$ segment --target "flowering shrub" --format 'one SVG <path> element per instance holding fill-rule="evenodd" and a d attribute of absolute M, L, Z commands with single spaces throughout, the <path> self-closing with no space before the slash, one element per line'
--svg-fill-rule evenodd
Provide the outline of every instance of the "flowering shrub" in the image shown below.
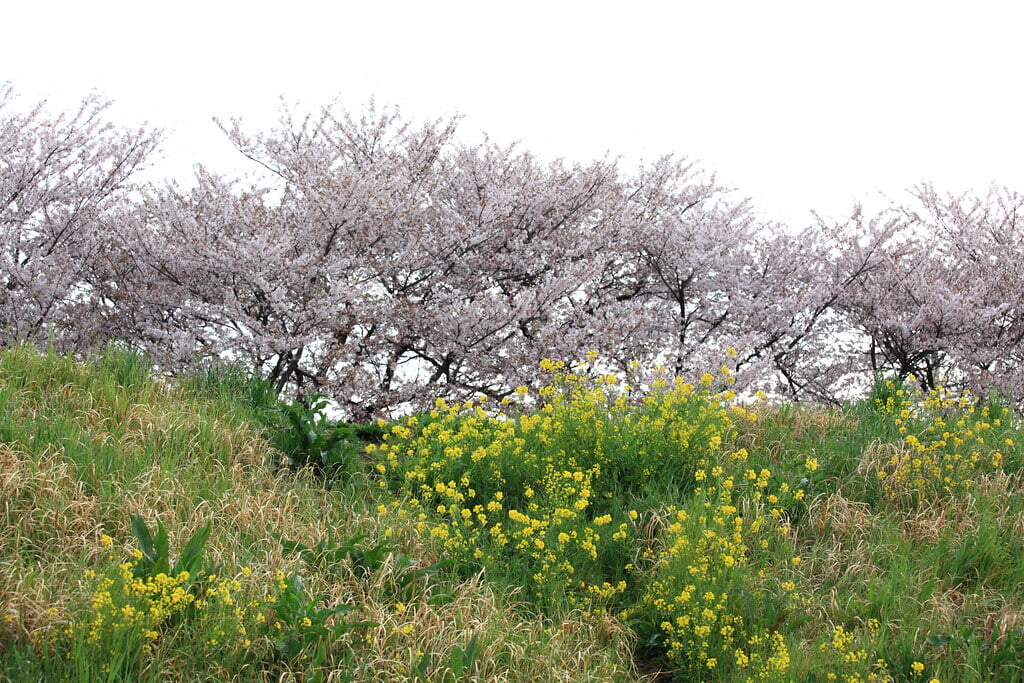
<path fill-rule="evenodd" d="M 876 470 L 885 492 L 893 499 L 907 497 L 917 500 L 929 495 L 946 495 L 971 492 L 979 475 L 1003 470 L 1007 452 L 1014 452 L 1014 441 L 1005 434 L 1012 419 L 1010 412 L 994 401 L 981 402 L 968 391 L 955 395 L 941 385 L 927 392 L 912 388 L 913 377 L 906 385 L 888 379 L 874 400 L 878 409 L 891 418 L 901 437 L 904 447 L 900 452 L 892 456 Z"/>
<path fill-rule="evenodd" d="M 407 496 L 403 509 L 420 518 L 420 528 L 459 561 L 519 580 L 542 606 L 569 594 L 583 603 L 598 595 L 608 598 L 625 590 L 626 574 L 635 544 L 638 514 L 629 501 L 643 501 L 657 491 L 683 493 L 693 487 L 696 464 L 707 448 L 719 447 L 730 426 L 727 412 L 707 384 L 697 388 L 680 380 L 673 383 L 660 379 L 646 396 L 635 396 L 614 377 L 590 374 L 587 362 L 570 371 L 563 362 L 544 361 L 552 381 L 532 396 L 525 388 L 518 390 L 519 403 L 506 402 L 504 412 L 491 414 L 479 401 L 450 406 L 441 399 L 430 413 L 411 417 L 392 428 L 379 448 L 372 447 L 384 484 Z M 520 410 L 529 400 L 538 407 L 533 413 Z"/>
<path fill-rule="evenodd" d="M 199 647 L 221 648 L 232 643 L 237 648 L 250 648 L 253 628 L 263 620 L 259 612 L 259 602 L 240 605 L 241 581 L 232 577 L 220 577 L 200 570 L 194 574 L 185 569 L 168 574 L 162 571 L 148 573 L 144 551 L 134 548 L 130 560 L 121 563 L 107 575 L 100 575 L 89 569 L 85 574 L 86 581 L 95 582 L 89 609 L 79 623 L 68 628 L 64 634 L 76 641 L 87 656 L 84 665 L 93 667 L 104 677 L 131 677 L 139 665 L 141 657 L 160 645 L 161 638 L 169 633 L 168 629 L 189 622 L 209 621 L 217 625 L 211 629 L 213 636 L 207 643 L 195 643 Z M 112 551 L 112 539 L 103 536 L 102 543 Z M 250 575 L 249 569 L 242 569 L 242 576 Z"/>
<path fill-rule="evenodd" d="M 533 605 L 546 610 L 566 603 L 594 614 L 615 613 L 633 623 L 652 623 L 672 662 L 681 669 L 730 671 L 739 668 L 753 675 L 784 678 L 790 662 L 783 636 L 762 625 L 773 622 L 789 603 L 794 586 L 780 573 L 769 574 L 757 558 L 782 537 L 779 521 L 804 492 L 774 480 L 769 469 L 749 467 L 747 451 L 727 449 L 734 418 L 747 419 L 747 412 L 731 403 L 728 373 L 704 376 L 698 385 L 656 375 L 647 390 L 639 390 L 612 377 L 595 373 L 589 361 L 570 369 L 563 362 L 544 361 L 552 381 L 533 395 L 524 388 L 499 411 L 489 412 L 481 401 L 450 405 L 440 399 L 432 412 L 411 417 L 391 429 L 380 447 L 371 447 L 383 484 L 406 497 L 392 504 L 418 519 L 418 528 L 471 570 L 483 568 L 487 576 L 525 587 Z M 662 534 L 650 535 L 658 517 L 672 519 Z"/>
<path fill-rule="evenodd" d="M 171 617 L 178 615 L 195 602 L 195 595 L 186 589 L 191 578 L 187 571 L 174 576 L 161 573 L 146 579 L 137 579 L 133 577 L 134 562 L 127 562 L 120 565 L 114 575 L 99 579 L 93 595 L 90 614 L 82 626 L 85 644 L 96 648 L 103 659 L 121 664 L 116 668 L 126 673 L 133 663 L 126 659 L 150 648 L 159 635 L 158 629 Z M 86 579 L 96 579 L 94 574 L 87 572 Z"/>
<path fill-rule="evenodd" d="M 803 497 L 803 490 L 793 490 L 786 482 L 775 483 L 769 470 L 749 468 L 747 451 L 742 449 L 729 453 L 714 453 L 701 460 L 695 477 L 701 484 L 681 508 L 669 507 L 670 522 L 660 551 L 654 554 L 653 580 L 649 582 L 638 605 L 626 613 L 633 618 L 645 618 L 655 625 L 660 638 L 664 639 L 669 660 L 698 677 L 728 678 L 730 672 L 768 679 L 785 679 L 789 670 L 789 652 L 782 635 L 764 624 L 778 624 L 786 608 L 792 606 L 795 586 L 782 571 L 769 571 L 769 549 L 783 539 L 783 529 L 779 523 L 784 508 Z M 799 564 L 798 556 L 790 561 Z"/>
<path fill-rule="evenodd" d="M 842 681 L 846 683 L 864 682 L 877 683 L 893 680 L 884 659 L 870 661 L 869 649 L 875 649 L 880 632 L 881 626 L 877 619 L 868 619 L 865 629 L 849 630 L 840 624 L 833 628 L 830 637 L 819 645 L 819 652 L 833 664 L 834 670 L 828 674 L 829 680 Z M 919 676 L 924 667 L 918 661 L 912 671 Z"/>

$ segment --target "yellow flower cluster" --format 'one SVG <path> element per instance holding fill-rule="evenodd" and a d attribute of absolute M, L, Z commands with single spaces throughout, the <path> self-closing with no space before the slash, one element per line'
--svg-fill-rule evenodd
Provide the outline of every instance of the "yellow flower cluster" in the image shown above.
<path fill-rule="evenodd" d="M 880 630 L 880 625 L 876 619 L 868 619 L 867 628 L 852 632 L 841 625 L 835 626 L 829 640 L 820 644 L 819 649 L 824 654 L 829 655 L 829 660 L 834 663 L 835 669 L 827 675 L 827 680 L 848 683 L 880 683 L 893 680 L 884 659 L 869 661 L 868 649 L 874 649 Z"/>
<path fill-rule="evenodd" d="M 200 574 L 195 577 L 185 570 L 172 575 L 161 572 L 151 576 L 137 576 L 135 571 L 142 554 L 136 549 L 130 561 L 119 564 L 109 575 L 100 577 L 90 569 L 85 574 L 85 580 L 95 582 L 89 611 L 83 623 L 68 630 L 68 635 L 81 637 L 101 660 L 126 662 L 125 655 L 134 652 L 146 652 L 153 647 L 168 622 L 188 614 L 190 619 L 199 619 L 216 612 L 216 628 L 212 627 L 210 645 L 223 646 L 232 640 L 245 649 L 252 644 L 246 626 L 260 622 L 259 603 L 253 602 L 244 607 L 238 603 L 242 585 L 236 578 Z M 105 536 L 100 544 L 110 549 L 112 543 Z M 251 571 L 244 567 L 241 575 L 250 577 Z"/>
<path fill-rule="evenodd" d="M 926 394 L 916 390 L 906 390 L 889 380 L 889 395 L 885 401 L 877 400 L 882 411 L 891 417 L 903 440 L 904 449 L 878 466 L 877 475 L 886 493 L 893 499 L 904 497 L 919 498 L 928 495 L 954 494 L 971 491 L 978 475 L 1003 468 L 1005 448 L 1012 447 L 1013 443 L 1000 436 L 1006 418 L 993 412 L 992 406 L 980 402 L 968 392 L 955 396 L 941 386 Z"/>
<path fill-rule="evenodd" d="M 519 388 L 499 412 L 488 412 L 483 400 L 450 405 L 440 398 L 429 413 L 413 416 L 390 429 L 380 446 L 371 449 L 383 482 L 407 498 L 402 511 L 419 519 L 419 531 L 439 543 L 451 557 L 473 566 L 521 570 L 520 579 L 538 603 L 565 596 L 587 610 L 601 599 L 619 594 L 636 546 L 638 511 L 629 509 L 625 495 L 660 482 L 666 491 L 690 484 L 698 462 L 710 448 L 720 448 L 732 424 L 725 397 L 703 386 L 657 377 L 646 394 L 613 376 L 588 372 L 588 362 L 570 369 L 564 361 L 545 361 L 541 366 L 552 375 L 551 382 L 536 391 Z"/>
<path fill-rule="evenodd" d="M 656 557 L 655 577 L 643 595 L 641 609 L 652 610 L 667 643 L 667 651 L 671 660 L 697 674 L 709 668 L 735 672 L 743 677 L 784 680 L 789 669 L 789 653 L 782 635 L 758 625 L 758 616 L 741 593 L 779 594 L 785 602 L 796 586 L 755 568 L 757 555 L 769 548 L 771 539 L 781 537 L 779 521 L 783 499 L 772 489 L 771 471 L 746 467 L 747 452 L 740 450 L 713 460 L 703 460 L 696 476 L 702 483 L 684 509 L 669 509 L 673 516 L 662 551 Z M 787 485 L 783 496 L 794 497 Z"/>
<path fill-rule="evenodd" d="M 94 590 L 89 617 L 83 626 L 86 643 L 92 646 L 112 645 L 122 640 L 148 644 L 157 639 L 158 635 L 157 629 L 170 617 L 183 611 L 195 602 L 196 596 L 185 587 L 191 578 L 188 572 L 182 572 L 174 576 L 161 573 L 145 578 L 137 578 L 133 576 L 134 562 L 121 563 L 114 575 L 101 578 Z M 93 578 L 91 572 L 86 578 Z M 113 657 L 117 652 L 109 652 Z"/>

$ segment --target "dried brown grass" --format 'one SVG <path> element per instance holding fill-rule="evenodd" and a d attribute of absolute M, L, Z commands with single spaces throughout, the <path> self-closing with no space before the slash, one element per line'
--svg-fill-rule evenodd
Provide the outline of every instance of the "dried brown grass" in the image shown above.
<path fill-rule="evenodd" d="M 555 622 L 545 622 L 477 578 L 444 588 L 452 597 L 435 600 L 441 587 L 426 585 L 399 611 L 393 583 L 404 567 L 395 554 L 368 580 L 337 572 L 303 567 L 297 557 L 284 551 L 279 538 L 313 544 L 329 535 L 335 541 L 366 533 L 368 546 L 386 541 L 421 567 L 437 562 L 438 552 L 415 531 L 412 520 L 393 514 L 379 514 L 370 488 L 326 490 L 309 473 L 287 473 L 274 466 L 281 457 L 248 425 L 183 391 L 154 382 L 116 391 L 90 377 L 94 369 L 38 363 L 33 377 L 1 378 L 20 384 L 7 414 L 26 422 L 46 416 L 56 404 L 81 452 L 112 448 L 132 467 L 104 479 L 99 489 L 84 482 L 82 464 L 73 462 L 60 446 L 25 443 L 0 444 L 0 631 L 26 642 L 32 634 L 49 633 L 74 621 L 89 604 L 91 585 L 84 573 L 127 558 L 135 542 L 130 525 L 131 515 L 140 514 L 153 527 L 158 519 L 169 532 L 172 555 L 205 523 L 212 522 L 213 530 L 205 552 L 208 562 L 236 575 L 244 565 L 252 572 L 243 586 L 244 600 L 263 600 L 273 593 L 275 571 L 302 571 L 309 593 L 326 596 L 326 603 L 360 605 L 356 618 L 380 622 L 359 641 L 349 643 L 358 658 L 356 676 L 360 680 L 410 680 L 416 652 L 434 653 L 427 678 L 440 679 L 448 669 L 447 655 L 478 634 L 481 651 L 472 674 L 476 680 L 521 681 L 630 680 L 631 631 L 615 619 L 573 613 Z M 169 654 L 156 673 L 175 679 L 176 655 Z M 103 534 L 114 538 L 113 550 L 101 547 Z M 327 680 L 343 680 L 342 668 L 327 674 Z M 346 655 L 337 650 L 328 659 L 339 663 Z M 266 677 L 254 668 L 246 677 Z M 222 672 L 226 678 L 238 678 L 239 672 Z"/>

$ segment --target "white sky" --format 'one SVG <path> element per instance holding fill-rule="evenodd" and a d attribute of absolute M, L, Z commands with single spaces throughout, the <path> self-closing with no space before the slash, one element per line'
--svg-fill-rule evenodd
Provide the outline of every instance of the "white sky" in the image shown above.
<path fill-rule="evenodd" d="M 437 1 L 401 2 L 178 0 L 174 2 L 16 1 L 3 9 L 4 36 L 0 41 L 0 81 L 9 79 L 27 102 L 47 96 L 55 106 L 71 106 L 93 87 L 117 102 L 116 116 L 128 123 L 147 122 L 170 130 L 160 174 L 187 179 L 194 161 L 231 173 L 242 165 L 210 118 L 240 115 L 255 128 L 275 121 L 281 95 L 314 108 L 335 98 L 356 110 L 373 94 L 381 104 L 399 104 L 412 119 L 462 113 L 461 131 L 468 139 L 521 140 L 524 147 L 546 157 L 563 156 L 584 161 L 606 154 L 651 158 L 670 152 L 695 158 L 757 204 L 766 217 L 801 226 L 812 208 L 832 217 L 845 215 L 856 198 L 877 203 L 879 190 L 894 198 L 924 179 L 944 190 L 984 189 L 993 181 L 1024 191 L 1023 3 L 976 0 L 951 3 L 899 0 L 844 2 L 535 2 Z"/>

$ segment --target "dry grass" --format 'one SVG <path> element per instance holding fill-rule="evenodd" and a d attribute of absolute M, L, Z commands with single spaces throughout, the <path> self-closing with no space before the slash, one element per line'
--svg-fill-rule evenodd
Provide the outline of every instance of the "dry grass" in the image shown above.
<path fill-rule="evenodd" d="M 117 383 L 101 370 L 15 350 L 0 357 L 0 414 L 8 425 L 0 450 L 0 680 L 12 647 L 27 652 L 45 635 L 79 621 L 87 613 L 94 588 L 84 573 L 108 571 L 128 556 L 135 542 L 129 520 L 134 513 L 167 526 L 173 552 L 208 521 L 214 527 L 204 557 L 227 576 L 243 578 L 238 603 L 274 599 L 277 572 L 301 572 L 308 595 L 324 596 L 321 606 L 342 604 L 357 607 L 343 618 L 377 625 L 350 631 L 332 643 L 320 671 L 325 680 L 409 681 L 442 679 L 454 672 L 455 655 L 476 639 L 480 652 L 470 668 L 473 681 L 582 681 L 645 680 L 632 663 L 637 635 L 611 615 L 566 609 L 541 616 L 518 594 L 486 579 L 440 568 L 435 575 L 408 580 L 409 570 L 431 567 L 445 556 L 438 543 L 421 533 L 391 495 L 361 475 L 328 491 L 311 472 L 284 472 L 279 455 L 244 419 L 238 407 L 158 381 Z M 1024 626 L 1020 563 L 1011 552 L 1024 540 L 1023 476 L 999 470 L 979 476 L 971 493 L 935 498 L 879 496 L 877 472 L 908 451 L 890 431 L 872 431 L 842 411 L 761 405 L 758 423 L 738 422 L 737 443 L 793 483 L 808 477 L 807 498 L 788 512 L 787 537 L 759 557 L 768 572 L 781 572 L 798 586 L 781 622 L 801 672 L 823 672 L 818 645 L 840 623 L 865 638 L 869 614 L 878 617 L 889 658 L 930 659 L 928 673 L 944 665 L 942 681 L 979 672 L 1012 680 L 1016 670 L 992 665 L 991 652 L 1014 644 Z M 190 648 L 168 636 L 142 674 L 153 680 L 302 680 L 302 663 L 275 660 L 273 640 L 266 634 L 226 663 L 213 646 Z M 328 537 L 339 543 L 365 533 L 364 549 L 383 543 L 396 549 L 366 576 L 344 561 L 331 566 L 308 565 L 282 547 L 281 538 L 311 546 Z M 641 582 L 670 522 L 666 506 L 650 505 L 636 522 L 635 578 Z M 960 638 L 937 651 L 924 643 L 930 635 Z M 815 474 L 803 465 L 811 456 L 821 463 Z M 985 643 L 970 651 L 964 633 Z M 833 446 L 858 429 L 857 441 Z M 104 534 L 113 538 L 112 550 L 101 545 Z"/>
<path fill-rule="evenodd" d="M 823 407 L 807 406 L 796 408 L 792 406 L 782 406 L 765 401 L 757 401 L 746 409 L 757 418 L 753 421 L 743 421 L 738 426 L 738 443 L 750 451 L 765 455 L 776 462 L 785 453 L 787 444 L 799 444 L 817 439 L 826 434 L 852 431 L 856 425 L 854 418 L 840 411 Z"/>
<path fill-rule="evenodd" d="M 516 607 L 513 596 L 499 595 L 478 577 L 459 584 L 449 599 L 438 601 L 428 593 L 408 603 L 379 602 L 374 597 L 388 592 L 385 587 L 373 587 L 356 597 L 365 605 L 368 617 L 380 624 L 366 633 L 365 661 L 358 673 L 360 680 L 388 681 L 411 680 L 417 653 L 441 653 L 432 659 L 425 672 L 427 680 L 442 680 L 451 670 L 446 656 L 456 648 L 465 648 L 476 635 L 481 652 L 473 673 L 477 681 L 529 681 L 626 680 L 633 677 L 624 662 L 629 663 L 632 640 L 627 629 L 610 619 L 596 621 L 574 611 L 553 623 Z"/>
<path fill-rule="evenodd" d="M 99 520 L 99 501 L 85 490 L 73 475 L 73 467 L 63 460 L 59 447 L 47 447 L 36 457 L 9 444 L 0 444 L 0 498 L 4 517 L 0 526 L 0 548 L 5 549 L 0 558 L 0 615 L 26 633 L 62 622 L 64 609 L 81 596 L 72 578 L 72 570 L 82 562 L 94 561 L 99 554 L 99 537 L 102 532 Z"/>
<path fill-rule="evenodd" d="M 420 651 L 432 654 L 426 673 L 431 681 L 445 674 L 449 654 L 478 634 L 481 651 L 473 671 L 478 680 L 629 680 L 630 631 L 612 619 L 588 619 L 576 613 L 549 624 L 516 604 L 514 595 L 500 595 L 478 578 L 460 583 L 421 583 L 401 609 L 394 585 L 405 555 L 419 568 L 437 562 L 437 551 L 414 530 L 412 520 L 378 513 L 372 487 L 326 491 L 309 473 L 288 473 L 275 466 L 281 458 L 248 424 L 188 392 L 153 382 L 118 388 L 94 368 L 56 361 L 49 364 L 19 350 L 5 362 L 22 365 L 22 372 L 0 367 L 0 381 L 18 387 L 5 395 L 7 415 L 26 425 L 49 417 L 58 405 L 64 440 L 41 444 L 29 434 L 0 446 L 0 648 L 56 632 L 79 619 L 90 602 L 92 586 L 84 574 L 126 559 L 135 543 L 129 520 L 137 512 L 153 527 L 159 519 L 168 530 L 172 553 L 208 521 L 214 527 L 204 557 L 234 576 L 245 566 L 250 573 L 241 590 L 245 600 L 266 600 L 273 591 L 275 572 L 302 571 L 310 594 L 325 595 L 329 604 L 359 604 L 358 617 L 381 624 L 334 645 L 324 671 L 327 680 L 410 680 Z M 286 553 L 276 535 L 311 545 L 323 538 L 344 539 L 366 533 L 368 546 L 387 541 L 398 549 L 368 581 L 338 570 L 303 567 L 297 556 Z M 195 677 L 266 680 L 271 674 L 258 668 L 266 653 L 236 672 L 219 669 L 215 660 L 199 664 L 177 652 L 162 651 L 146 675 L 167 680 Z M 104 476 L 95 475 L 87 454 L 114 451 L 125 465 Z M 286 666 L 271 676 L 289 680 L 295 672 Z M 115 539 L 111 551 L 101 547 L 104 534 Z M 77 448 L 77 456 L 70 458 L 61 443 Z"/>
<path fill-rule="evenodd" d="M 902 442 L 891 442 L 876 440 L 863 450 L 857 464 L 856 473 L 867 477 L 877 477 L 878 472 L 884 470 L 893 459 L 901 459 L 910 453 L 909 448 Z"/>
<path fill-rule="evenodd" d="M 945 500 L 926 500 L 906 510 L 898 521 L 899 529 L 911 543 L 924 545 L 936 543 L 943 539 L 955 541 L 977 530 L 976 512 L 969 499 L 960 498 Z"/>

